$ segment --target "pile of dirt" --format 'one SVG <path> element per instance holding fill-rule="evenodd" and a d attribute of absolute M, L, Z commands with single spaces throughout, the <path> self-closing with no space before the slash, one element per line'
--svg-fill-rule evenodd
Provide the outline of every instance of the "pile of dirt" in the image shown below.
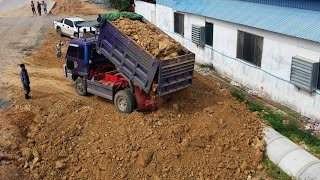
<path fill-rule="evenodd" d="M 23 171 L 20 167 L 20 165 L 25 163 L 25 159 L 20 156 L 20 149 L 27 146 L 28 142 L 27 133 L 29 132 L 31 124 L 34 124 L 33 119 L 35 115 L 32 113 L 23 111 L 7 110 L 0 110 L 0 169 L 0 179 L 23 179 Z"/>
<path fill-rule="evenodd" d="M 161 60 L 169 59 L 185 54 L 182 47 L 180 43 L 177 42 L 169 36 L 159 30 L 153 26 L 137 20 L 131 20 L 127 18 L 120 18 L 112 22 L 115 26 L 136 42 L 139 46 L 148 52 L 153 56 Z"/>
<path fill-rule="evenodd" d="M 58 58 L 56 55 L 56 45 L 60 43 L 60 40 L 69 40 L 66 38 L 60 38 L 54 30 L 55 29 L 51 29 L 51 32 L 45 34 L 46 39 L 43 45 L 38 48 L 35 53 L 34 53 L 26 59 L 28 62 L 33 64 L 38 65 L 49 68 L 55 67 L 62 68 L 63 64 L 65 63 L 64 58 Z M 63 46 L 62 51 L 63 55 L 65 55 L 67 46 Z"/>
<path fill-rule="evenodd" d="M 83 7 L 84 6 L 82 2 L 78 0 L 57 0 L 56 5 L 57 6 L 53 9 L 52 9 L 51 13 L 55 15 L 59 15 L 64 14 L 72 15 L 77 14 L 77 9 L 79 9 Z"/>
<path fill-rule="evenodd" d="M 129 114 L 121 114 L 116 111 L 112 103 L 96 97 L 80 97 L 76 95 L 72 86 L 68 88 L 57 73 L 57 78 L 50 79 L 51 92 L 44 86 L 37 86 L 33 92 L 33 99 L 29 101 L 18 100 L 14 102 L 15 108 L 22 109 L 29 107 L 36 115 L 34 125 L 28 134 L 28 141 L 36 143 L 27 145 L 28 150 L 36 149 L 39 156 L 30 158 L 26 163 L 20 163 L 25 168 L 24 173 L 28 176 L 38 179 L 67 179 L 71 178 L 78 179 L 100 178 L 111 179 L 146 179 L 150 178 L 161 179 L 230 179 L 235 178 L 244 179 L 250 176 L 253 177 L 266 168 L 261 163 L 265 144 L 262 140 L 262 126 L 256 114 L 250 112 L 245 105 L 232 98 L 227 89 L 220 89 L 217 85 L 196 74 L 194 85 L 190 88 L 173 94 L 170 102 L 156 111 L 150 112 L 136 112 Z"/>
<path fill-rule="evenodd" d="M 110 12 L 114 12 L 117 10 L 113 9 L 103 9 L 98 7 L 98 5 L 93 4 L 89 4 L 88 1 L 80 0 L 56 0 L 56 7 L 53 9 L 52 9 L 51 13 L 55 15 L 91 15 L 104 14 Z"/>

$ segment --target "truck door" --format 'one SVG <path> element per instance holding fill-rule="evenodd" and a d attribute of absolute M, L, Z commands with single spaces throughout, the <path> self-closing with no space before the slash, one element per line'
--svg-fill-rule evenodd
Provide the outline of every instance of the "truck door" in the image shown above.
<path fill-rule="evenodd" d="M 78 75 L 83 77 L 87 77 L 88 75 L 88 66 L 87 57 L 85 51 L 87 47 L 82 45 L 74 44 L 71 43 L 68 48 L 66 59 L 67 59 L 67 68 L 71 70 L 72 69 L 74 75 Z"/>
<path fill-rule="evenodd" d="M 73 36 L 74 34 L 74 26 L 73 22 L 67 19 L 65 19 L 64 22 L 64 33 L 69 36 Z"/>

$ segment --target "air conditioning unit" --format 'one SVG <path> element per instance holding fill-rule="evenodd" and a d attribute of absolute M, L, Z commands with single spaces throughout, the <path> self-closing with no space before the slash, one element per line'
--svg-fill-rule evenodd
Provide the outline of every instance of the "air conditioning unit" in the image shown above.
<path fill-rule="evenodd" d="M 192 25 L 192 42 L 200 46 L 205 46 L 205 27 L 198 26 L 196 25 Z"/>
<path fill-rule="evenodd" d="M 316 91 L 317 87 L 318 78 L 319 72 L 319 62 L 315 62 L 309 59 L 299 56 L 295 56 L 297 57 L 293 57 L 292 61 L 291 72 L 290 80 L 297 88 L 305 90 L 309 92 L 313 92 Z"/>

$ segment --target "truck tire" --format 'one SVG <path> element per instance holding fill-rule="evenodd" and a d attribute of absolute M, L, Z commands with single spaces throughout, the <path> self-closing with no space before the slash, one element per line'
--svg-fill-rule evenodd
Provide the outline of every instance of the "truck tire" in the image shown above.
<path fill-rule="evenodd" d="M 62 32 L 60 27 L 57 27 L 57 31 L 56 29 L 58 35 L 61 37 L 63 36 Z"/>
<path fill-rule="evenodd" d="M 129 89 L 125 90 L 121 90 L 116 93 L 114 100 L 114 104 L 117 110 L 118 111 L 122 113 L 130 113 L 135 109 L 136 103 L 135 99 L 133 95 Z"/>
<path fill-rule="evenodd" d="M 86 96 L 87 94 L 87 87 L 86 83 L 82 78 L 78 78 L 76 81 L 76 85 L 75 88 L 77 93 L 81 96 Z"/>

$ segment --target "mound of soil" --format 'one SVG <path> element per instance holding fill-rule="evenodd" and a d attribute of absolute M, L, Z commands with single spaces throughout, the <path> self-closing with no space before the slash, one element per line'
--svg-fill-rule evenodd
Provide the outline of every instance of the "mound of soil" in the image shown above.
<path fill-rule="evenodd" d="M 33 64 L 39 65 L 43 67 L 47 67 L 50 68 L 55 67 L 62 68 L 62 67 L 65 62 L 64 58 L 58 58 L 56 55 L 56 45 L 60 43 L 60 40 L 64 41 L 69 39 L 65 38 L 59 38 L 53 28 L 50 33 L 45 33 L 46 40 L 43 45 L 38 48 L 36 52 L 32 54 L 32 56 L 27 57 L 27 61 Z M 67 49 L 67 45 L 62 46 L 62 52 L 64 56 L 65 56 Z"/>
<path fill-rule="evenodd" d="M 24 147 L 29 143 L 28 141 L 27 134 L 30 130 L 30 126 L 34 123 L 33 120 L 35 116 L 33 113 L 23 111 L 7 110 L 0 110 L 0 169 L 0 179 L 23 179 L 23 171 L 20 165 L 24 163 L 25 159 L 20 156 L 20 149 Z"/>
<path fill-rule="evenodd" d="M 114 12 L 118 10 L 112 9 L 104 9 L 95 4 L 89 4 L 88 1 L 82 0 L 56 0 L 56 7 L 53 9 L 52 9 L 51 13 L 55 15 L 93 15 L 102 14 L 110 12 Z"/>
<path fill-rule="evenodd" d="M 176 57 L 185 54 L 182 47 L 180 43 L 177 42 L 169 36 L 159 30 L 153 26 L 137 20 L 131 20 L 127 18 L 120 18 L 112 22 L 115 26 L 136 42 L 136 44 L 153 56 L 161 60 L 164 60 Z"/>
<path fill-rule="evenodd" d="M 20 108 L 29 107 L 37 114 L 34 125 L 28 134 L 28 140 L 36 143 L 28 146 L 29 149 L 37 149 L 40 158 L 35 160 L 35 158 L 20 164 L 25 167 L 24 172 L 31 177 L 43 179 L 91 179 L 147 179 L 151 178 L 158 179 L 231 179 L 235 178 L 245 179 L 249 176 L 254 176 L 263 170 L 264 166 L 260 163 L 263 155 L 264 145 L 262 138 L 262 126 L 256 114 L 250 112 L 245 105 L 238 102 L 231 97 L 228 90 L 222 89 L 197 74 L 193 86 L 190 88 L 173 94 L 171 101 L 156 111 L 150 112 L 136 112 L 129 114 L 121 114 L 116 111 L 112 103 L 96 97 L 89 97 L 83 98 L 76 95 L 72 87 L 65 87 L 59 78 L 50 80 L 52 90 L 48 92 L 46 87 L 38 86 L 34 91 L 35 95 L 32 101 L 17 101 L 15 107 Z M 60 88 L 67 92 L 62 93 Z"/>

